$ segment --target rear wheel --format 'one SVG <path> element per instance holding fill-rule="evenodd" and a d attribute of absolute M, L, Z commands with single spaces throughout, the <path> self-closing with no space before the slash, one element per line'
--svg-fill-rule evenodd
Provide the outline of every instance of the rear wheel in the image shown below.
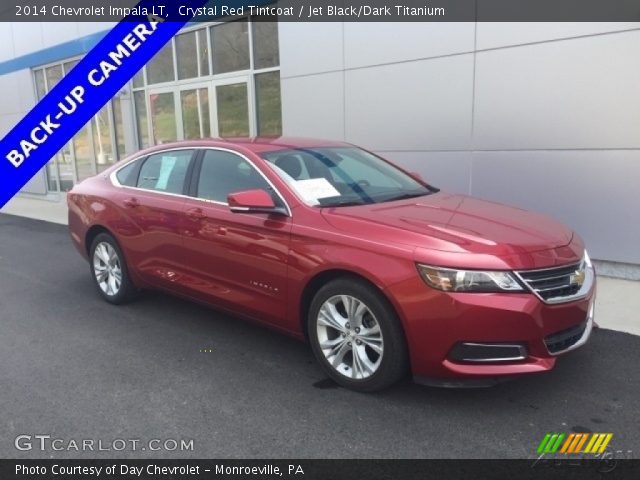
<path fill-rule="evenodd" d="M 308 316 L 308 329 L 311 345 L 316 358 L 330 377 L 342 386 L 359 391 L 374 391 L 383 389 L 398 381 L 407 372 L 407 351 L 403 331 L 394 309 L 376 289 L 365 282 L 354 278 L 342 278 L 333 281 L 321 288 L 313 299 Z"/>
<path fill-rule="evenodd" d="M 109 234 L 103 233 L 96 236 L 92 243 L 90 250 L 90 264 L 92 276 L 100 294 L 107 301 L 113 304 L 121 304 L 131 299 L 135 291 L 135 288 L 129 277 L 127 267 L 122 252 L 115 239 Z"/>

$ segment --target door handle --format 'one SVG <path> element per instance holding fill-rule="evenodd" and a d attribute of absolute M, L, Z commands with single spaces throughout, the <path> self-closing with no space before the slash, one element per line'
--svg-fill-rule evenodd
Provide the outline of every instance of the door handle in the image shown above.
<path fill-rule="evenodd" d="M 202 210 L 201 208 L 193 208 L 186 211 L 186 215 L 190 218 L 194 220 L 201 220 L 207 218 L 205 214 Z"/>
<path fill-rule="evenodd" d="M 130 197 L 132 198 L 125 199 L 123 202 L 124 206 L 130 208 L 134 208 L 140 205 L 139 204 L 138 200 L 134 197 Z"/>

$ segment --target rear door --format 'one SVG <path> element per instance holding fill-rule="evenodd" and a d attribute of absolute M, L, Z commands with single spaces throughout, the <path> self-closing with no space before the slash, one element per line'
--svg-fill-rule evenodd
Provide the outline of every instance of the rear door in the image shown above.
<path fill-rule="evenodd" d="M 186 224 L 184 232 L 184 246 L 191 278 L 192 295 L 274 325 L 283 325 L 287 312 L 286 299 L 288 253 L 292 223 L 290 215 L 251 213 L 232 213 L 227 204 L 228 193 L 254 189 L 263 189 L 271 193 L 276 203 L 288 209 L 275 189 L 248 159 L 234 152 L 221 149 L 205 149 L 194 170 L 191 198 L 185 201 L 184 210 Z"/>
<path fill-rule="evenodd" d="M 134 186 L 123 188 L 119 195 L 118 202 L 135 227 L 127 236 L 126 247 L 127 261 L 145 281 L 162 286 L 168 286 L 178 278 L 183 266 L 183 238 L 182 234 L 184 227 L 183 211 L 186 198 L 185 193 L 195 154 L 195 149 L 178 149 L 153 154 L 141 161 Z"/>

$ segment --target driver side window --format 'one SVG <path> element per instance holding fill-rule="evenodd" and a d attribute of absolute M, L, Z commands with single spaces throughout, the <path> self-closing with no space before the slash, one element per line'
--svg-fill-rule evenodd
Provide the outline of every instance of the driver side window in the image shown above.
<path fill-rule="evenodd" d="M 272 194 L 271 187 L 255 168 L 242 158 L 234 153 L 218 150 L 206 150 L 203 158 L 197 185 L 196 197 L 227 204 L 227 196 L 231 193 L 256 189 L 262 189 Z"/>

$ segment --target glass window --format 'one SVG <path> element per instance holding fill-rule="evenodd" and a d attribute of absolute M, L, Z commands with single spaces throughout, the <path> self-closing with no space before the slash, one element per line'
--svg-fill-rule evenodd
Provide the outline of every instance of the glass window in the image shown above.
<path fill-rule="evenodd" d="M 133 78 L 133 88 L 140 88 L 144 87 L 144 79 L 143 70 L 145 69 L 142 69 L 137 72 Z"/>
<path fill-rule="evenodd" d="M 137 126 L 139 147 L 142 148 L 150 147 L 148 131 L 148 117 L 144 91 L 136 91 L 134 94 L 134 99 L 136 115 L 136 122 Z"/>
<path fill-rule="evenodd" d="M 58 192 L 58 175 L 57 170 L 56 157 L 53 157 L 46 165 L 47 189 L 52 192 Z"/>
<path fill-rule="evenodd" d="M 44 97 L 46 93 L 46 87 L 44 78 L 44 74 L 43 70 L 35 70 L 34 73 L 37 97 L 40 99 Z"/>
<path fill-rule="evenodd" d="M 95 175 L 95 155 L 92 140 L 89 129 L 90 124 L 86 124 L 80 131 L 76 133 L 73 139 L 76 167 L 78 179 L 82 180 L 94 175 Z"/>
<path fill-rule="evenodd" d="M 79 60 L 73 60 L 63 64 L 64 68 L 64 73 L 65 75 L 69 74 L 72 69 L 79 63 Z"/>
<path fill-rule="evenodd" d="M 200 118 L 202 130 L 202 137 L 205 138 L 211 137 L 210 117 L 209 100 L 209 93 L 208 89 L 204 88 L 198 90 L 199 99 L 200 105 Z"/>
<path fill-rule="evenodd" d="M 152 84 L 175 81 L 172 41 L 169 41 L 151 60 L 147 65 L 146 69 L 147 75 L 147 83 Z"/>
<path fill-rule="evenodd" d="M 248 35 L 248 25 L 246 19 L 220 24 L 212 27 L 211 34 L 212 38 L 213 64 L 213 73 L 216 74 L 240 70 L 245 70 L 250 68 L 249 46 Z"/>
<path fill-rule="evenodd" d="M 203 88 L 199 89 L 181 91 L 181 102 L 183 121 L 183 133 L 185 139 L 195 139 L 204 138 L 210 136 L 210 130 L 208 98 L 208 89 Z"/>
<path fill-rule="evenodd" d="M 170 92 L 166 93 L 150 94 L 150 112 L 153 135 L 153 141 L 155 145 L 172 142 L 177 140 L 176 112 L 175 111 L 174 94 Z"/>
<path fill-rule="evenodd" d="M 239 83 L 237 84 L 224 85 L 216 87 L 217 110 L 218 122 L 218 133 L 220 137 L 244 137 L 249 136 L 249 123 L 248 110 L 247 87 L 246 83 Z"/>
<path fill-rule="evenodd" d="M 70 191 L 74 184 L 73 159 L 70 150 L 70 143 L 68 143 L 56 156 L 58 166 L 60 189 L 62 191 Z"/>
<path fill-rule="evenodd" d="M 178 150 L 152 155 L 144 162 L 140 170 L 136 187 L 152 190 L 178 194 L 183 194 L 187 170 L 193 151 L 191 150 Z"/>
<path fill-rule="evenodd" d="M 111 123 L 109 119 L 109 109 L 107 104 L 93 117 L 92 122 L 93 139 L 95 150 L 95 157 L 97 161 L 98 173 L 104 170 L 115 162 L 112 145 L 111 130 Z"/>
<path fill-rule="evenodd" d="M 209 59 L 209 51 L 207 37 L 207 30 L 200 30 L 196 32 L 198 41 L 200 60 L 199 58 L 200 74 L 202 76 L 207 76 L 210 74 Z"/>
<path fill-rule="evenodd" d="M 116 145 L 117 159 L 120 159 L 126 156 L 126 146 L 124 134 L 124 129 L 122 111 L 122 107 L 120 99 L 117 96 L 112 102 L 113 115 L 114 119 L 114 125 L 116 140 Z"/>
<path fill-rule="evenodd" d="M 139 164 L 139 161 L 136 161 L 129 164 L 122 168 L 116 173 L 116 177 L 118 181 L 121 185 L 130 186 L 136 186 L 137 182 L 137 168 Z"/>
<path fill-rule="evenodd" d="M 193 78 L 198 76 L 198 60 L 196 42 L 196 32 L 191 32 L 189 33 L 181 34 L 175 37 L 176 41 L 176 54 L 178 70 L 178 79 L 184 79 Z"/>
<path fill-rule="evenodd" d="M 269 17 L 252 17 L 253 39 L 253 48 L 254 68 L 259 69 L 278 66 L 279 62 L 278 27 L 278 23 Z"/>
<path fill-rule="evenodd" d="M 258 134 L 262 136 L 280 136 L 282 132 L 281 97 L 280 84 L 280 71 L 276 71 L 256 75 L 255 80 L 258 127 Z"/>
<path fill-rule="evenodd" d="M 227 203 L 227 196 L 231 193 L 248 190 L 257 189 L 271 190 L 270 186 L 258 172 L 242 158 L 235 154 L 229 152 L 214 150 L 207 150 L 204 155 L 197 187 L 197 197 L 205 199 Z"/>
<path fill-rule="evenodd" d="M 61 79 L 63 75 L 62 65 L 54 65 L 56 66 L 47 67 L 45 71 L 46 72 L 47 86 L 47 91 L 51 91 L 54 87 Z"/>

